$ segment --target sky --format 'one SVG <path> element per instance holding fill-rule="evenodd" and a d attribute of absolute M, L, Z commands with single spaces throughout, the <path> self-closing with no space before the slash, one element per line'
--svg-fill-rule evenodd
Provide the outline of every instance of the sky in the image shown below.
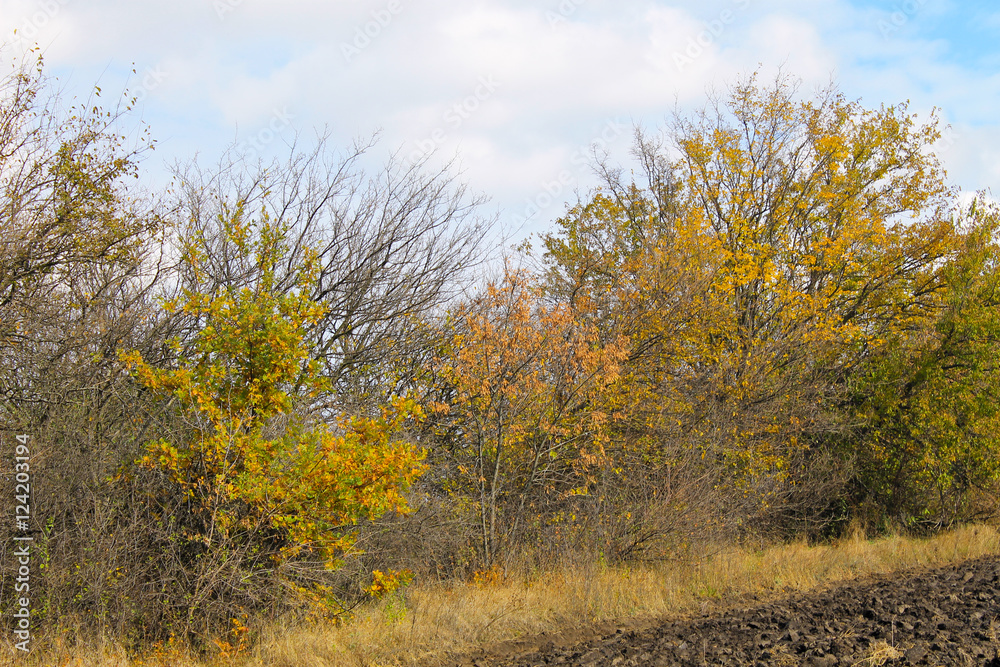
<path fill-rule="evenodd" d="M 105 102 L 125 93 L 138 99 L 134 118 L 149 125 L 157 150 L 142 164 L 149 180 L 167 182 L 168 165 L 193 159 L 210 166 L 234 143 L 253 157 L 285 156 L 294 140 L 302 147 L 326 133 L 332 146 L 345 148 L 376 135 L 379 141 L 368 157 L 374 171 L 394 154 L 397 159 L 449 167 L 471 190 L 490 197 L 483 214 L 497 215 L 512 242 L 548 229 L 567 206 L 596 185 L 589 158 L 595 150 L 625 165 L 636 126 L 656 131 L 673 115 L 702 107 L 711 91 L 718 91 L 756 71 L 764 82 L 782 72 L 800 81 L 805 93 L 834 82 L 846 96 L 870 108 L 907 102 L 923 118 L 936 111 L 945 128 L 936 148 L 952 183 L 967 192 L 1000 187 L 1000 8 L 991 2 L 948 0 L 675 0 L 170 0 L 0 0 L 0 32 L 6 60 L 37 44 L 65 96 L 87 99 L 98 84 Z"/>

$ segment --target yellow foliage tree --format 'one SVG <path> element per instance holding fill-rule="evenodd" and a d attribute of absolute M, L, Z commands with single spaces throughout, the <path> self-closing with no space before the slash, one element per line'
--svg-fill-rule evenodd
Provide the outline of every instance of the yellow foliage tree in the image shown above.
<path fill-rule="evenodd" d="M 243 257 L 251 258 L 257 273 L 245 286 L 225 286 L 210 295 L 189 289 L 165 306 L 195 322 L 198 329 L 175 369 L 152 368 L 134 351 L 123 356 L 145 387 L 174 401 L 190 428 L 187 437 L 152 441 L 141 465 L 161 471 L 170 482 L 155 500 L 162 505 L 164 519 L 174 522 L 175 537 L 183 544 L 192 582 L 185 594 L 189 623 L 208 601 L 233 600 L 234 591 L 252 599 L 263 577 L 290 581 L 302 591 L 323 599 L 325 589 L 307 563 L 319 563 L 332 570 L 353 544 L 351 528 L 360 519 L 407 508 L 401 493 L 422 472 L 421 453 L 399 438 L 405 422 L 421 416 L 413 401 L 397 400 L 375 416 L 344 416 L 331 425 L 309 421 L 295 411 L 303 401 L 327 388 L 305 342 L 307 331 L 323 316 L 323 307 L 310 299 L 309 290 L 318 268 L 313 255 L 298 269 L 293 289 L 276 286 L 276 271 L 284 256 L 283 231 L 265 216 L 252 222 L 241 207 L 220 218 L 221 230 Z M 198 235 L 186 242 L 183 255 L 198 275 L 205 259 Z"/>
<path fill-rule="evenodd" d="M 762 88 L 753 76 L 691 118 L 678 117 L 670 129 L 670 147 L 639 132 L 635 149 L 649 182 L 644 186 L 622 181 L 621 172 L 606 166 L 603 190 L 559 220 L 559 232 L 545 236 L 551 294 L 594 312 L 608 331 L 628 336 L 632 353 L 623 375 L 632 385 L 618 394 L 637 398 L 626 412 L 651 453 L 658 450 L 662 461 L 691 448 L 762 513 L 796 495 L 796 476 L 827 440 L 850 427 L 847 377 L 863 360 L 885 353 L 895 333 L 926 325 L 940 309 L 944 279 L 941 269 L 954 238 L 942 172 L 930 148 L 938 136 L 935 120 L 920 126 L 904 105 L 868 111 L 831 89 L 803 101 L 786 78 Z"/>

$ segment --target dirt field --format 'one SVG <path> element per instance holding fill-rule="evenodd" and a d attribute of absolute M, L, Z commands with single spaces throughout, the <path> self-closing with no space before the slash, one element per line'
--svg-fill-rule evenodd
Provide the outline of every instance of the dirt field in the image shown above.
<path fill-rule="evenodd" d="M 634 666 L 711 665 L 967 665 L 1000 667 L 1000 559 L 986 558 L 937 569 L 920 569 L 885 577 L 874 577 L 757 606 L 705 614 L 700 618 L 668 622 L 641 629 L 619 628 L 606 635 L 574 644 L 569 638 L 539 638 L 521 645 L 463 657 L 456 663 L 481 667 L 532 667 L 538 665 Z"/>

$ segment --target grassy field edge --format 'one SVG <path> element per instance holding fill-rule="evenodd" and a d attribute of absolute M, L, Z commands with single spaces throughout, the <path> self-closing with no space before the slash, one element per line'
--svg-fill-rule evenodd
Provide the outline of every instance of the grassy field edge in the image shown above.
<path fill-rule="evenodd" d="M 416 583 L 402 592 L 357 610 L 351 621 L 338 625 L 269 628 L 252 650 L 219 641 L 219 654 L 198 660 L 176 647 L 159 647 L 141 658 L 130 658 L 112 641 L 86 647 L 54 644 L 18 663 L 92 667 L 230 666 L 319 667 L 429 666 L 454 661 L 454 656 L 491 646 L 542 636 L 584 637 L 612 624 L 641 625 L 658 618 L 690 616 L 714 607 L 764 600 L 869 575 L 890 573 L 916 567 L 943 565 L 977 557 L 1000 554 L 1000 533 L 991 525 L 975 525 L 952 530 L 927 538 L 893 536 L 870 540 L 860 532 L 830 545 L 810 545 L 800 542 L 759 549 L 728 547 L 690 561 L 612 567 L 598 562 L 581 567 L 559 567 L 551 571 L 481 577 L 478 582 Z"/>

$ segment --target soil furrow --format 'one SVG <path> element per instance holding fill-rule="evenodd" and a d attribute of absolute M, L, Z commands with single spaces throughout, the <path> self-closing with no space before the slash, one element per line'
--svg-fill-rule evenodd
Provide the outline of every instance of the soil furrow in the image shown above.
<path fill-rule="evenodd" d="M 1000 559 L 985 558 L 936 569 L 924 569 L 847 583 L 832 589 L 812 592 L 742 610 L 730 610 L 701 618 L 669 621 L 639 630 L 620 629 L 613 634 L 563 648 L 548 642 L 514 656 L 487 653 L 468 657 L 460 663 L 491 667 L 532 667 L 544 665 L 575 665 L 598 667 L 717 665 L 747 666 L 794 665 L 966 665 L 1000 667 Z"/>

